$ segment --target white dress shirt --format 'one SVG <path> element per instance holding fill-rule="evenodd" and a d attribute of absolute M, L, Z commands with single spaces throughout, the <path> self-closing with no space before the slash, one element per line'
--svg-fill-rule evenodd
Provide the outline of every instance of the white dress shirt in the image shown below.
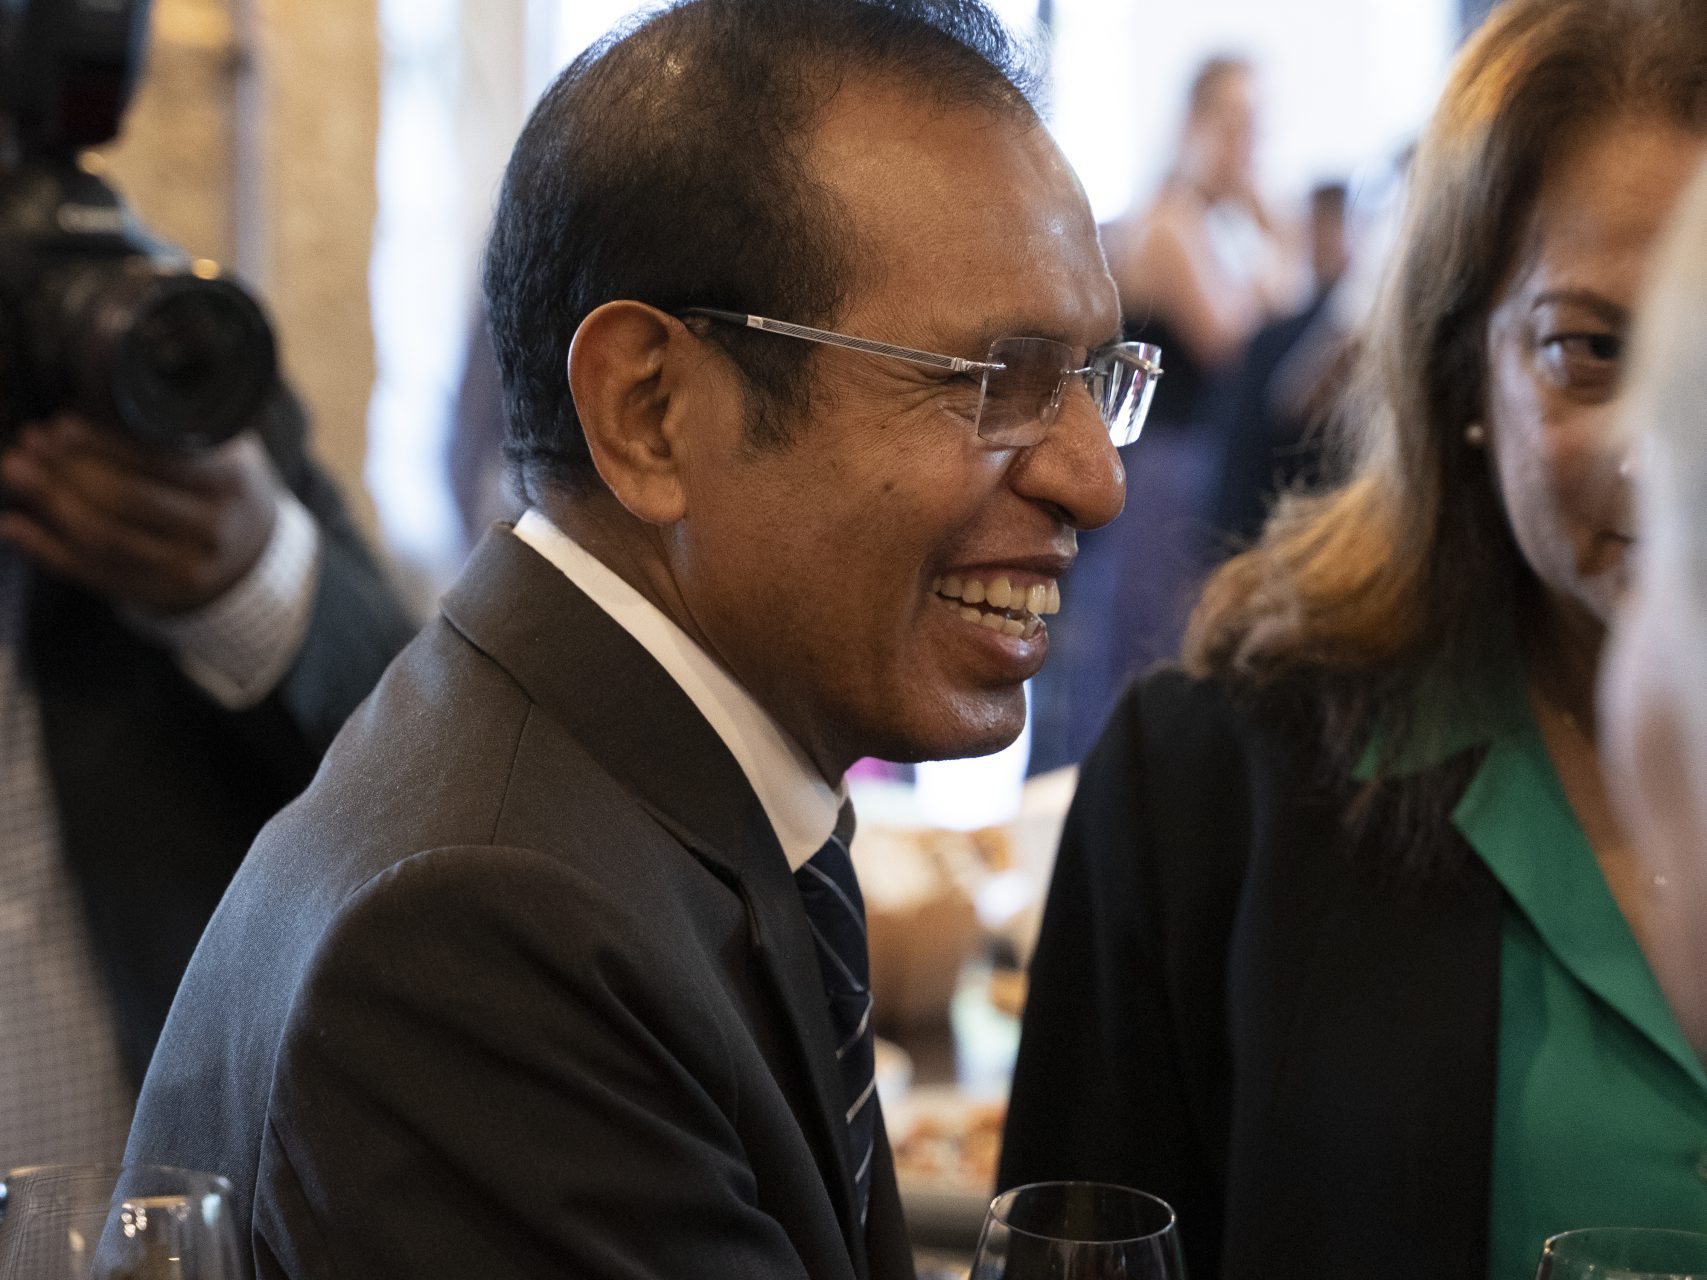
<path fill-rule="evenodd" d="M 798 870 L 826 843 L 847 797 L 845 781 L 832 787 L 806 756 L 802 749 L 739 683 L 676 624 L 621 577 L 572 540 L 537 509 L 528 510 L 515 525 L 516 536 L 550 562 L 649 653 L 679 685 L 732 753 L 763 807 L 792 870 Z"/>
<path fill-rule="evenodd" d="M 130 609 L 125 616 L 132 627 L 169 650 L 185 674 L 226 710 L 243 710 L 259 704 L 279 684 L 303 645 L 312 617 L 318 576 L 320 533 L 314 518 L 295 495 L 285 490 L 280 497 L 274 527 L 263 553 L 246 575 L 216 600 L 187 614 L 159 615 Z"/>

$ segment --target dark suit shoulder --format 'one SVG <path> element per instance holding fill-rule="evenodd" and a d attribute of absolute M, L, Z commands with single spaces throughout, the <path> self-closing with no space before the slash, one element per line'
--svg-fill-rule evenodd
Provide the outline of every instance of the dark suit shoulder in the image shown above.
<path fill-rule="evenodd" d="M 1313 753 L 1314 726 L 1296 710 L 1307 698 L 1307 691 L 1290 686 L 1258 692 L 1215 677 L 1195 677 L 1174 666 L 1161 666 L 1128 685 L 1109 723 L 1126 722 L 1128 732 L 1140 732 L 1143 749 L 1155 756 L 1158 762 L 1193 763 L 1198 752 L 1267 757 L 1278 744 L 1290 755 L 1299 751 Z"/>
<path fill-rule="evenodd" d="M 278 1260 L 283 1275 L 536 1276 L 597 1273 L 627 1229 L 618 1216 L 598 1227 L 563 1207 L 595 1203 L 619 1182 L 643 1177 L 627 1159 L 645 1149 L 708 1201 L 683 1208 L 711 1220 L 732 1210 L 709 1199 L 720 1183 L 688 1175 L 695 1161 L 733 1161 L 738 1090 L 725 1024 L 734 1022 L 729 997 L 713 980 L 712 954 L 686 920 L 669 918 L 669 899 L 640 894 L 576 861 L 534 849 L 487 846 L 434 848 L 397 861 L 349 893 L 315 938 L 294 990 L 272 1065 L 261 1148 L 253 1156 L 253 1233 L 257 1251 Z M 478 1233 L 444 1209 L 461 1199 L 480 1205 Z M 361 1190 L 391 1186 L 382 1222 Z M 645 1194 L 633 1186 L 617 1198 L 626 1203 Z"/>
<path fill-rule="evenodd" d="M 503 779 L 512 767 L 532 704 L 506 671 L 471 646 L 440 619 L 429 625 L 404 651 L 335 740 L 296 820 L 386 830 L 408 853 L 437 845 L 486 843 L 491 839 L 504 793 Z"/>
<path fill-rule="evenodd" d="M 612 860 L 566 857 L 556 850 L 489 845 L 434 848 L 398 860 L 350 891 L 318 930 L 295 988 L 278 1061 L 281 1082 L 342 1016 L 357 1049 L 339 1048 L 335 1058 L 375 1074 L 375 1089 L 392 1088 L 403 1078 L 460 1090 L 458 1073 L 414 1068 L 397 1057 L 379 1023 L 402 1018 L 438 1053 L 501 1051 L 511 1070 L 523 1065 L 546 1075 L 574 1076 L 597 1058 L 597 1039 L 639 1037 L 648 1053 L 662 1048 L 726 1109 L 733 1108 L 727 1046 L 714 1014 L 719 1002 L 709 957 L 730 934 L 743 938 L 744 913 L 732 895 L 719 930 L 705 930 L 680 893 L 660 892 L 654 878 L 606 874 Z M 270 1110 L 286 1116 L 312 1115 L 313 1105 L 275 1098 Z M 635 832 L 634 847 L 645 845 L 645 833 Z"/>
<path fill-rule="evenodd" d="M 1064 842 L 1100 868 L 1097 874 L 1126 879 L 1136 872 L 1160 880 L 1181 879 L 1183 888 L 1233 892 L 1250 848 L 1254 825 L 1288 812 L 1314 770 L 1312 745 L 1271 703 L 1258 702 L 1216 680 L 1194 678 L 1175 668 L 1162 668 L 1132 683 L 1123 694 L 1083 766 Z M 1140 863 L 1119 871 L 1109 863 Z"/>
<path fill-rule="evenodd" d="M 384 1240 L 362 1224 L 360 1187 L 386 1184 L 434 1150 L 448 1163 L 441 1175 L 517 1210 L 516 1242 L 552 1218 L 540 1179 L 527 1182 L 515 1160 L 537 1133 L 577 1134 L 609 1148 L 571 1170 L 547 1153 L 521 1163 L 570 1175 L 607 1168 L 624 1142 L 683 1133 L 729 1148 L 725 1115 L 737 1109 L 725 1027 L 737 1019 L 716 977 L 736 963 L 748 936 L 744 907 L 493 662 L 440 622 L 415 641 L 335 743 L 316 782 L 264 830 L 211 923 L 181 990 L 141 1098 L 129 1152 L 138 1158 L 221 1170 L 233 1178 L 260 1257 L 268 1250 L 288 1275 L 383 1274 L 382 1257 L 430 1257 L 432 1233 L 458 1239 L 454 1224 L 414 1225 L 420 1241 Z M 600 1096 L 611 1079 L 635 1090 L 634 1131 L 605 1124 Z M 549 1258 L 575 1256 L 568 1241 L 555 1242 L 484 1274 L 547 1275 Z M 642 1121 L 641 1099 L 682 1112 Z M 472 1274 L 450 1253 L 437 1274 Z M 557 1188 L 570 1203 L 594 1190 Z M 492 1095 L 464 1096 L 472 1078 Z"/>

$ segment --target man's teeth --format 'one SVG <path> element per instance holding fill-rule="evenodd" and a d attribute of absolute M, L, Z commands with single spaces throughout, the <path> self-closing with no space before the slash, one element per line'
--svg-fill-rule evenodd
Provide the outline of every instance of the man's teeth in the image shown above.
<path fill-rule="evenodd" d="M 1043 625 L 1041 617 L 1032 615 L 1023 620 L 1006 617 L 1002 614 L 966 607 L 959 610 L 961 618 L 969 623 L 1014 636 L 1023 636 L 1029 638 L 1036 635 Z"/>
<path fill-rule="evenodd" d="M 961 601 L 968 606 L 984 604 L 991 610 L 1008 610 L 1040 617 L 1057 613 L 1061 606 L 1060 589 L 1056 582 L 1015 587 L 1005 575 L 988 580 L 949 574 L 933 583 L 933 590 L 944 597 Z M 1003 620 L 997 614 L 964 607 L 961 611 L 966 620 L 999 628 Z M 1008 618 L 1011 623 L 1024 629 L 1024 622 Z"/>

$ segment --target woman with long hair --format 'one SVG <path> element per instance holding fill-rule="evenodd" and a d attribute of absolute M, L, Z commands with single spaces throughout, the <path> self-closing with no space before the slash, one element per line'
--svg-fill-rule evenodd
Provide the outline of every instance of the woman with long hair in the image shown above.
<path fill-rule="evenodd" d="M 1659 956 L 1662 887 L 1643 875 L 1608 802 L 1595 741 L 1594 689 L 1607 627 L 1626 585 L 1632 532 L 1628 448 L 1613 423 L 1625 328 L 1659 229 L 1707 145 L 1707 4 L 1700 0 L 1506 0 L 1462 52 L 1418 153 L 1398 257 L 1370 337 L 1351 479 L 1331 495 L 1283 504 L 1257 546 L 1214 574 L 1191 622 L 1181 671 L 1162 672 L 1129 689 L 1086 766 L 1064 839 L 1036 959 L 1003 1162 L 1003 1184 L 1063 1176 L 1131 1183 L 1177 1207 L 1193 1277 L 1529 1276 L 1546 1234 L 1588 1224 L 1707 1226 L 1707 1037 L 1681 1021 L 1683 990 Z M 1707 901 L 1692 916 L 1707 937 Z"/>

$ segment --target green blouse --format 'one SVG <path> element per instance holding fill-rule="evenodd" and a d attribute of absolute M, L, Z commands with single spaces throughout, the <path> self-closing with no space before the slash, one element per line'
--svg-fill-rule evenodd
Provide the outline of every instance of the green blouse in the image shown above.
<path fill-rule="evenodd" d="M 1616 902 L 1562 788 L 1520 688 L 1484 736 L 1488 753 L 1453 814 L 1454 823 L 1508 894 L 1502 929 L 1499 1045 L 1490 1214 L 1490 1280 L 1530 1280 L 1545 1237 L 1567 1229 L 1601 1225 L 1649 1225 L 1707 1231 L 1707 1070 L 1692 1051 Z"/>

